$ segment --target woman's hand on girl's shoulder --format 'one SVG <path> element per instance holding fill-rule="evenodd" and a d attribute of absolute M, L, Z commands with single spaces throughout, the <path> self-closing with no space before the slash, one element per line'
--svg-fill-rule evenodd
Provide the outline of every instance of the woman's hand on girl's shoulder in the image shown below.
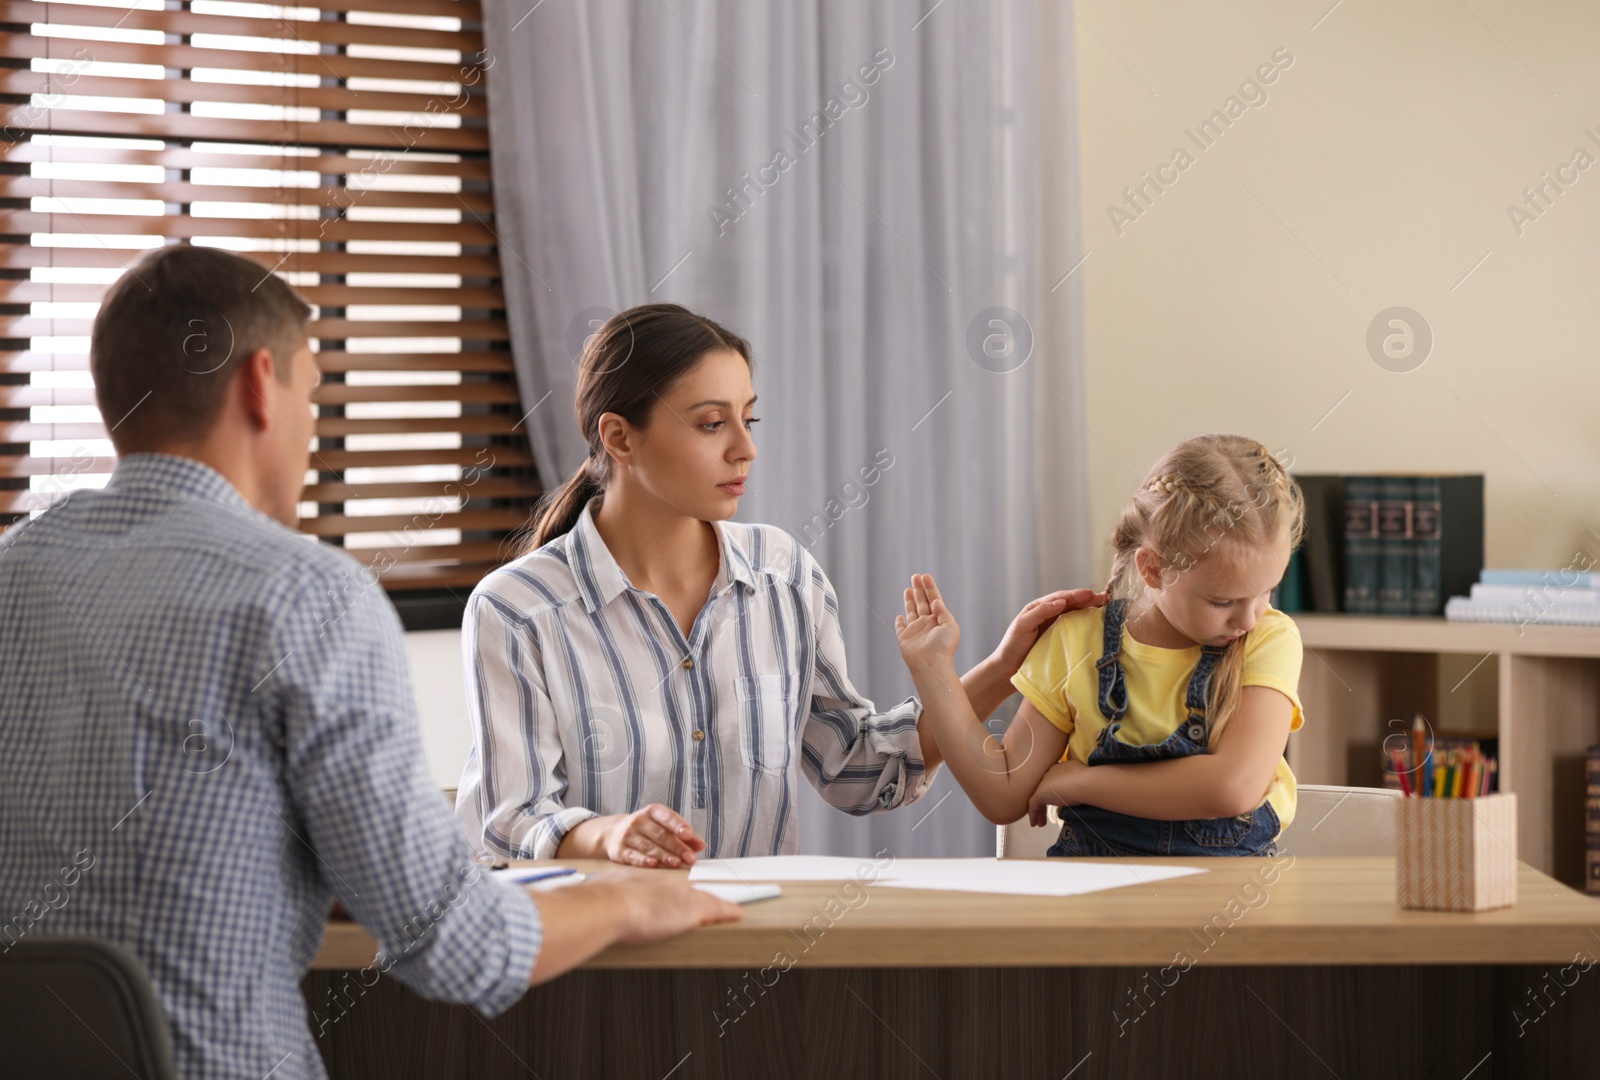
<path fill-rule="evenodd" d="M 1054 592 L 1031 601 L 1021 609 L 1008 628 L 1001 642 L 991 655 L 991 662 L 1003 672 L 1007 679 L 1018 670 L 1042 634 L 1064 613 L 1082 608 L 1103 606 L 1109 597 L 1107 592 L 1081 588 Z"/>

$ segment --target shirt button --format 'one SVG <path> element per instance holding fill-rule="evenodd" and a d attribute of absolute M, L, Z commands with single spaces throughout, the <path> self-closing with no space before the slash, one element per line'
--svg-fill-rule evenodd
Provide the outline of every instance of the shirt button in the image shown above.
<path fill-rule="evenodd" d="M 692 669 L 694 665 L 692 658 L 686 657 L 681 664 L 684 669 Z"/>
<path fill-rule="evenodd" d="M 693 739 L 696 741 L 703 741 L 705 737 L 704 731 L 698 729 L 693 732 Z"/>

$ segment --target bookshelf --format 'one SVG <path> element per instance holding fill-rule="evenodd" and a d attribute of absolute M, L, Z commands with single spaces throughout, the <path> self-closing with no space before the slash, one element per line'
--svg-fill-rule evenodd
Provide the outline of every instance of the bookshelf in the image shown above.
<path fill-rule="evenodd" d="M 1400 617 L 1294 612 L 1306 651 L 1299 685 L 1307 724 L 1290 741 L 1288 760 L 1299 782 L 1380 787 L 1382 740 L 1420 710 L 1440 734 L 1499 735 L 1499 790 L 1518 793 L 1518 855 L 1531 865 L 1580 890 L 1584 882 L 1584 776 L 1586 747 L 1600 741 L 1600 628 L 1453 622 L 1440 617 Z M 1468 727 L 1452 726 L 1451 717 L 1470 717 Z M 1487 702 L 1487 709 L 1474 712 L 1472 701 Z"/>

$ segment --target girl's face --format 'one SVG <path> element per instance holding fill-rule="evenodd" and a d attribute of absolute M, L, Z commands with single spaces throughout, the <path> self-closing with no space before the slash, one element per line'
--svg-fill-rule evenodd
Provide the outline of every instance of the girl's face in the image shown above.
<path fill-rule="evenodd" d="M 637 430 L 614 418 L 626 429 L 621 441 L 623 454 L 612 453 L 629 468 L 631 478 L 658 500 L 697 520 L 710 521 L 729 519 L 737 510 L 751 463 L 757 453 L 751 433 L 755 400 L 748 362 L 734 350 L 716 350 L 708 353 L 688 372 L 679 378 L 657 401 L 644 428 Z"/>
<path fill-rule="evenodd" d="M 1269 605 L 1269 594 L 1283 578 L 1291 552 L 1286 533 L 1275 544 L 1253 546 L 1223 543 L 1183 572 L 1170 567 L 1163 572 L 1151 549 L 1141 548 L 1135 557 L 1141 574 L 1157 608 L 1175 630 L 1199 645 L 1224 645 L 1249 632 Z"/>

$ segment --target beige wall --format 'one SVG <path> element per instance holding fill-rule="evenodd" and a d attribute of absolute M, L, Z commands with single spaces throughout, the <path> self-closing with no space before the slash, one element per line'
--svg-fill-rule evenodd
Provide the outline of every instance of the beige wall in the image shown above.
<path fill-rule="evenodd" d="M 1067 24 L 1076 38 L 1084 264 L 1088 434 L 1080 426 L 1045 444 L 1068 450 L 1042 470 L 1060 505 L 1074 502 L 1069 455 L 1088 454 L 1093 582 L 1102 583 L 1110 567 L 1105 537 L 1138 475 L 1171 444 L 1202 430 L 1236 430 L 1290 451 L 1304 471 L 1474 470 L 1488 477 L 1487 559 L 1493 565 L 1564 566 L 1600 519 L 1600 440 L 1595 285 L 1600 276 L 1600 166 L 1590 170 L 1519 238 L 1504 209 L 1581 145 L 1600 152 L 1582 133 L 1600 126 L 1600 10 L 1584 4 L 1484 0 L 1388 3 L 1346 0 L 1311 32 L 1333 0 L 1286 4 L 1227 0 L 1201 5 L 1072 0 L 1078 19 L 1061 3 L 1043 4 L 1041 25 L 1048 39 Z M 1281 46 L 1294 56 L 1260 108 L 1251 109 L 1119 238 L 1105 212 L 1126 187 L 1188 142 L 1183 129 L 1195 127 Z M 468 744 L 457 632 L 407 635 L 429 756 L 440 786 L 455 786 Z M 1432 356 L 1409 375 L 1382 371 L 1365 350 L 1366 326 L 1381 309 L 1405 305 L 1422 313 L 1436 333 Z M 1084 584 L 1078 521 L 1054 522 L 1055 545 L 1041 560 L 1046 585 Z M 1456 729 L 1493 725 L 1493 664 L 1472 675 L 1468 698 L 1445 696 Z M 1068 233 L 1071 203 L 1045 188 L 1043 274 L 1047 289 L 1074 262 L 1047 242 Z M 1052 371 L 1046 385 L 1077 406 L 1075 381 Z M 1478 658 L 1448 664 L 1440 683 L 1453 687 Z M 1045 97 L 1068 69 L 1045 67 Z M 1452 293 L 1451 289 L 1487 251 L 1493 254 Z M 1058 431 L 1079 424 L 1061 405 Z M 1046 178 L 1062 168 L 1046 146 Z M 1062 317 L 1066 289 L 1044 321 Z"/>
<path fill-rule="evenodd" d="M 1233 429 L 1290 451 L 1300 471 L 1481 470 L 1488 486 L 1487 560 L 1490 565 L 1561 566 L 1600 528 L 1595 289 L 1600 262 L 1600 166 L 1587 170 L 1519 237 L 1505 209 L 1582 146 L 1599 158 L 1600 126 L 1600 9 L 1588 4 L 1479 0 L 1393 4 L 1347 0 L 1311 30 L 1333 1 L 1287 4 L 1228 2 L 1188 5 L 1077 0 L 1077 41 L 1084 267 L 1091 524 L 1096 582 L 1108 572 L 1107 532 L 1138 476 L 1161 451 L 1196 431 Z M 1368 354 L 1364 336 L 1375 314 L 1396 305 L 1422 313 L 1436 338 L 1422 367 L 1403 375 L 1382 370 Z M 1185 136 L 1280 47 L 1293 54 L 1262 107 L 1251 108 L 1203 154 Z M 1183 145 L 1197 160 L 1119 237 L 1105 208 Z"/>
<path fill-rule="evenodd" d="M 421 731 L 424 754 L 435 782 L 441 788 L 452 789 L 457 787 L 473 739 L 467 718 L 464 679 L 461 652 L 461 631 L 457 630 L 409 631 L 405 636 L 409 668 Z"/>

